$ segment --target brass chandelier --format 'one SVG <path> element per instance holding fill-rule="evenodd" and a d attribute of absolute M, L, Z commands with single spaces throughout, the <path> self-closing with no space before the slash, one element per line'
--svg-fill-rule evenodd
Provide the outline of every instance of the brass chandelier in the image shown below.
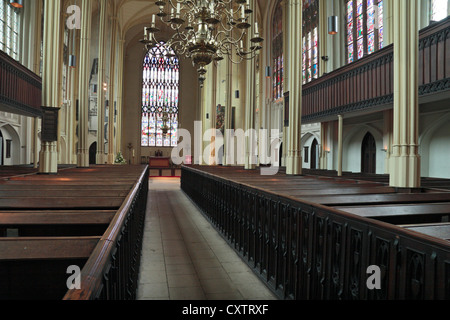
<path fill-rule="evenodd" d="M 252 26 L 249 22 L 250 16 L 253 12 L 248 0 L 157 0 L 155 4 L 159 7 L 159 12 L 152 16 L 151 27 L 144 27 L 144 37 L 141 41 L 148 52 L 158 41 L 155 36 L 160 30 L 156 25 L 156 15 L 165 24 L 169 26 L 174 32 L 171 38 L 163 45 L 179 54 L 191 59 L 193 64 L 197 68 L 201 87 L 205 79 L 206 68 L 211 62 L 223 60 L 225 56 L 233 63 L 237 64 L 245 60 L 254 59 L 258 51 L 262 48 L 261 43 L 265 40 L 260 36 L 257 22 Z M 244 44 L 247 33 L 250 37 L 250 47 L 246 48 Z M 166 49 L 167 54 L 171 51 Z"/>

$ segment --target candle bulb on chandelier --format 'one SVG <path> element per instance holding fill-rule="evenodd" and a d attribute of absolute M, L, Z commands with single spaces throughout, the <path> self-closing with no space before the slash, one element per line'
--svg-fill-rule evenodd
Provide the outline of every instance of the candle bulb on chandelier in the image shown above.
<path fill-rule="evenodd" d="M 156 23 L 156 17 L 154 13 L 152 16 L 152 27 L 155 27 Z"/>
<path fill-rule="evenodd" d="M 254 31 L 255 35 L 258 35 L 259 33 L 258 22 L 255 22 L 255 30 Z"/>

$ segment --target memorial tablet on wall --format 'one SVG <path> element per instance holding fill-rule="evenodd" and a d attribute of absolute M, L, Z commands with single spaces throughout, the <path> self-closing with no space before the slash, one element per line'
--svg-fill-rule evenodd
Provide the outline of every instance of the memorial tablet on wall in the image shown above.
<path fill-rule="evenodd" d="M 57 141 L 58 135 L 58 115 L 60 108 L 48 107 L 42 107 L 43 114 L 42 119 L 42 125 L 41 140 L 44 142 L 50 142 Z"/>

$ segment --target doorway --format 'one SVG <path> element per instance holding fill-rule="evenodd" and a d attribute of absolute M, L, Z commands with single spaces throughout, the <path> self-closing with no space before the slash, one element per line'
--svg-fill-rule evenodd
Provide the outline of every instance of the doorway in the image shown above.
<path fill-rule="evenodd" d="M 314 139 L 311 145 L 311 153 L 310 160 L 311 158 L 310 168 L 313 169 L 318 169 L 318 162 L 317 164 L 318 156 L 318 143 L 317 139 Z"/>
<path fill-rule="evenodd" d="M 361 159 L 361 173 L 375 174 L 376 172 L 376 143 L 374 138 L 372 134 L 368 133 L 367 133 L 363 140 L 362 144 Z"/>
<path fill-rule="evenodd" d="M 95 143 L 92 143 L 89 149 L 89 164 L 96 164 L 97 145 L 97 142 L 93 142 Z"/>

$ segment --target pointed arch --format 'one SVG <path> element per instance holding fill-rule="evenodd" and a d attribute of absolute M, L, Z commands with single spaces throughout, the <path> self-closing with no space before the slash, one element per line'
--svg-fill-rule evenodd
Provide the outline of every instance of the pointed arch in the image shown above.
<path fill-rule="evenodd" d="M 361 155 L 361 172 L 365 173 L 376 174 L 376 142 L 374 136 L 369 132 L 367 132 L 362 142 Z"/>
<path fill-rule="evenodd" d="M 175 53 L 172 49 L 166 47 L 164 42 L 160 42 L 148 51 L 144 58 L 143 65 L 142 107 L 141 136 L 141 147 L 173 147 L 177 146 L 178 138 L 178 132 L 179 83 L 180 67 L 179 60 Z M 170 129 L 165 136 L 163 133 L 163 119 L 166 114 L 168 118 L 167 124 Z"/>

